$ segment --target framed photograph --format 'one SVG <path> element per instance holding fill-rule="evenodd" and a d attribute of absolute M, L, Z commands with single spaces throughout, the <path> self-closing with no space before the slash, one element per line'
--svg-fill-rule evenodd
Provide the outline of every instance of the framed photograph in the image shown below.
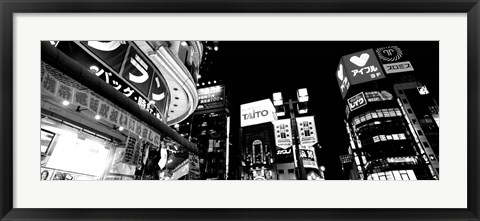
<path fill-rule="evenodd" d="M 286 1 L 272 0 L 252 2 L 234 1 L 116 1 L 82 2 L 27 0 L 1 2 L 1 69 L 2 103 L 1 126 L 0 220 L 136 220 L 140 219 L 181 220 L 215 219 L 250 220 L 284 219 L 289 220 L 425 220 L 479 220 L 478 86 L 479 19 L 480 7 L 478 0 L 387 1 Z"/>

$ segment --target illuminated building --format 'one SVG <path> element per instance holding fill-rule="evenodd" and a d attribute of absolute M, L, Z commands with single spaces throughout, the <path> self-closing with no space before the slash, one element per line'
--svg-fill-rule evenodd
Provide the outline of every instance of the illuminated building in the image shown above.
<path fill-rule="evenodd" d="M 438 105 L 429 97 L 421 94 L 420 85 L 413 76 L 414 70 L 410 61 L 406 61 L 400 48 L 396 46 L 379 48 L 367 50 L 344 56 L 340 61 L 336 74 L 342 96 L 345 100 L 346 128 L 350 140 L 349 153 L 351 157 L 343 157 L 342 162 L 344 172 L 349 179 L 388 180 L 419 180 L 438 179 L 438 125 L 434 119 L 438 119 Z"/>
<path fill-rule="evenodd" d="M 167 158 L 162 156 L 165 148 L 180 148 L 194 155 L 199 153 L 197 147 L 167 126 L 183 121 L 192 114 L 199 101 L 195 86 L 203 48 L 201 42 L 191 41 L 185 42 L 175 41 L 41 41 L 41 82 L 42 86 L 41 101 L 41 145 L 41 164 L 45 179 L 95 180 L 102 179 L 158 179 L 158 171 L 166 166 L 159 162 Z"/>
<path fill-rule="evenodd" d="M 231 106 L 230 101 L 230 97 L 224 85 L 218 84 L 212 86 L 209 84 L 198 89 L 199 103 L 197 108 L 191 117 L 189 121 L 180 125 L 182 134 L 191 133 L 191 140 L 197 144 L 200 152 L 199 157 L 201 175 L 202 179 L 215 179 L 222 180 L 229 179 L 230 147 L 230 110 Z"/>
<path fill-rule="evenodd" d="M 325 179 L 318 166 L 315 148 L 318 147 L 316 129 L 313 116 L 295 117 L 295 110 L 291 100 L 285 104 L 274 96 L 274 101 L 275 107 L 269 99 L 262 100 L 241 105 L 241 119 L 240 146 L 242 150 L 243 161 L 242 164 L 243 168 L 242 175 L 242 180 L 290 180 L 303 179 L 316 180 Z M 278 116 L 285 116 L 283 105 L 288 105 L 290 110 L 285 119 L 278 119 Z M 306 106 L 302 109 L 298 109 L 298 114 L 306 114 Z M 299 99 L 298 104 L 308 101 Z"/>

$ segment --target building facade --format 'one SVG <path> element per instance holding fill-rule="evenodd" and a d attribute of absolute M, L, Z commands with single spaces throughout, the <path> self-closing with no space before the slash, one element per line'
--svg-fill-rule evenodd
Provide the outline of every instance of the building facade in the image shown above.
<path fill-rule="evenodd" d="M 184 120 L 192 114 L 199 101 L 195 84 L 203 48 L 201 42 L 162 41 L 41 41 L 42 63 L 41 82 L 42 86 L 41 101 L 41 179 L 46 180 L 54 179 L 59 180 L 159 179 L 159 172 L 168 162 L 161 162 L 167 158 L 161 149 L 172 148 L 180 149 L 199 155 L 196 145 L 181 136 L 167 126 Z"/>
<path fill-rule="evenodd" d="M 350 157 L 344 156 L 341 161 L 345 173 L 349 179 L 390 180 L 418 180 L 439 179 L 438 158 L 438 123 L 435 123 L 435 116 L 438 122 L 438 105 L 430 97 L 422 95 L 419 89 L 421 85 L 413 76 L 415 72 L 410 61 L 403 59 L 401 49 L 395 46 L 371 49 L 343 56 L 336 73 L 341 93 L 345 101 L 345 122 L 350 141 L 349 150 Z"/>

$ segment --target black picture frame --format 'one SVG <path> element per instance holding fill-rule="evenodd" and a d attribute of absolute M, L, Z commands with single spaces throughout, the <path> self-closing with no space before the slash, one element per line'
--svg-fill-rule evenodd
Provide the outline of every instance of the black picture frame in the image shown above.
<path fill-rule="evenodd" d="M 478 0 L 412 0 L 408 1 L 390 0 L 340 0 L 336 1 L 326 0 L 259 0 L 255 1 L 233 0 L 226 1 L 212 0 L 148 0 L 140 1 L 128 0 L 74 1 L 51 0 L 0 0 L 2 22 L 0 32 L 2 33 L 0 42 L 1 54 L 0 64 L 2 72 L 0 76 L 2 111 L 0 121 L 1 128 L 0 135 L 1 173 L 0 214 L 1 220 L 145 220 L 177 220 L 222 220 L 226 219 L 237 220 L 346 220 L 386 220 L 390 219 L 401 220 L 480 220 L 479 209 L 479 170 L 478 131 L 479 121 L 478 117 L 479 57 L 479 24 L 480 5 Z M 290 12 L 301 13 L 417 13 L 468 13 L 468 26 L 468 126 L 468 208 L 464 209 L 252 209 L 109 209 L 21 209 L 13 208 L 13 126 L 13 68 L 13 14 L 18 13 L 82 13 L 80 12 L 99 13 L 155 13 L 170 13 L 175 12 L 194 13 L 217 12 L 232 13 L 286 13 Z"/>

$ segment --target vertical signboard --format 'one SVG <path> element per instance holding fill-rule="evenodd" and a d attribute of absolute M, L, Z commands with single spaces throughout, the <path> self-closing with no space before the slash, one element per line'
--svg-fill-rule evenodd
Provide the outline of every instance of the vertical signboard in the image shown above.
<path fill-rule="evenodd" d="M 309 168 L 318 169 L 317 159 L 315 153 L 314 147 L 310 146 L 305 146 L 301 145 L 299 149 L 300 153 L 300 158 L 302 159 L 303 165 L 305 168 Z"/>
<path fill-rule="evenodd" d="M 310 116 L 306 117 L 300 117 L 296 118 L 297 125 L 300 143 L 300 145 L 310 146 L 315 144 L 319 141 L 317 139 L 316 128 L 313 116 Z"/>
<path fill-rule="evenodd" d="M 292 146 L 293 143 L 292 140 L 291 130 L 290 119 L 285 119 L 281 120 L 273 121 L 274 126 L 275 142 L 277 147 L 281 149 L 285 149 Z"/>
<path fill-rule="evenodd" d="M 188 179 L 191 180 L 199 180 L 200 178 L 200 164 L 198 155 L 197 155 L 190 153 L 189 154 L 189 168 Z"/>
<path fill-rule="evenodd" d="M 342 57 L 344 66 L 344 70 L 348 78 L 351 85 L 355 85 L 385 78 L 385 76 L 383 72 L 379 62 L 375 56 L 373 49 L 366 50 L 355 53 L 348 55 Z"/>
<path fill-rule="evenodd" d="M 274 128 L 274 132 L 276 147 L 276 154 L 275 158 L 277 163 L 288 163 L 293 162 L 293 149 L 292 144 L 293 146 L 291 127 L 290 119 L 285 119 L 281 120 L 278 120 L 273 122 Z"/>
<path fill-rule="evenodd" d="M 338 84 L 339 84 L 340 89 L 342 97 L 344 99 L 347 92 L 350 87 L 350 83 L 348 78 L 346 74 L 345 73 L 344 67 L 342 59 L 341 59 L 338 66 L 336 74 Z"/>

